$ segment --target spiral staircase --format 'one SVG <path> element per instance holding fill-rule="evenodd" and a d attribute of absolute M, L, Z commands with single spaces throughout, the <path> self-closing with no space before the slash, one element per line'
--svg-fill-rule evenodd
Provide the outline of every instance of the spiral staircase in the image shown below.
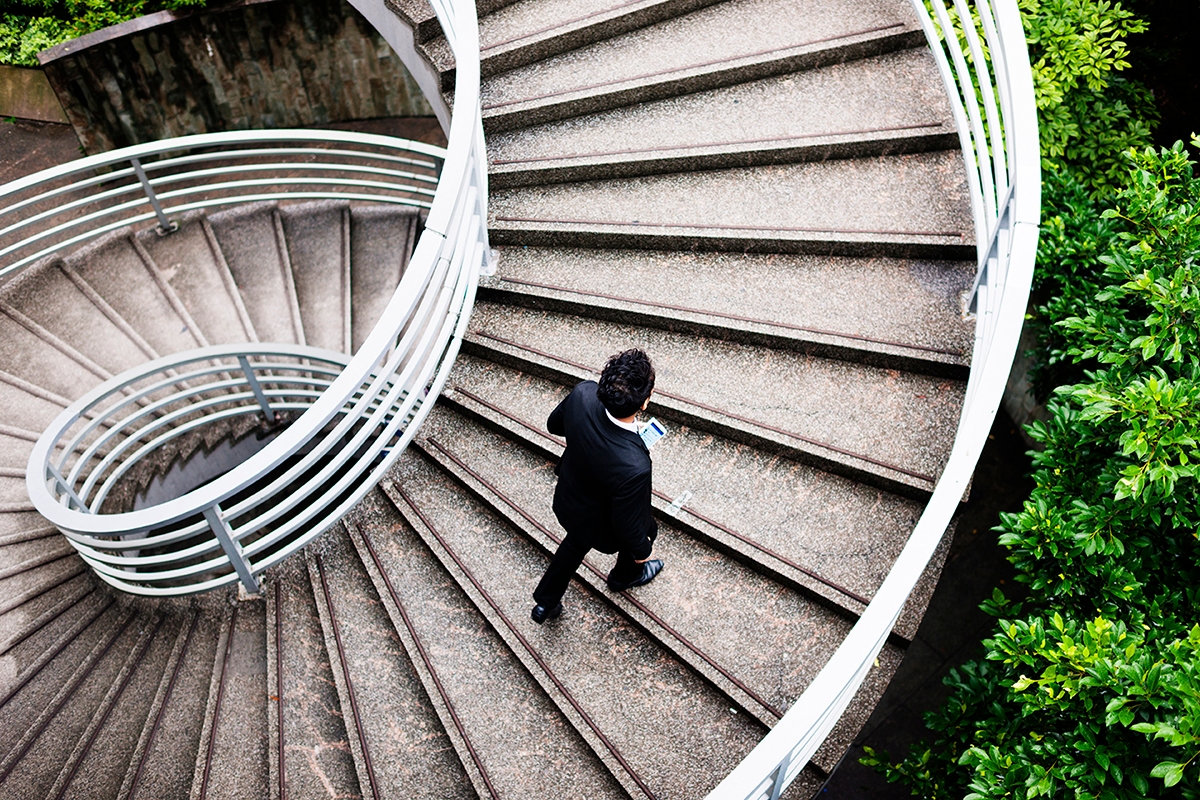
<path fill-rule="evenodd" d="M 1001 142 L 970 165 L 962 157 L 997 133 L 990 80 L 969 84 L 981 42 L 929 48 L 953 21 L 939 2 L 932 19 L 906 0 L 637 0 L 625 3 L 543 0 L 481 4 L 476 43 L 473 11 L 400 0 L 362 5 L 375 25 L 417 55 L 455 120 L 447 156 L 424 150 L 429 173 L 465 200 L 450 212 L 425 197 L 409 161 L 402 196 L 372 196 L 344 158 L 318 191 L 280 190 L 323 154 L 311 143 L 277 149 L 298 158 L 248 189 L 190 205 L 170 196 L 161 147 L 105 162 L 91 186 L 147 191 L 139 216 L 94 236 L 52 225 L 56 201 L 22 207 L 37 245 L 0 292 L 0 798 L 645 797 L 808 797 L 818 790 L 874 707 L 913 636 L 940 571 L 946 531 L 1000 398 L 1027 293 L 1037 210 L 1036 160 Z M 549 508 L 562 441 L 544 431 L 546 413 L 615 350 L 645 347 L 659 372 L 650 410 L 670 431 L 653 452 L 663 574 L 648 587 L 614 594 L 603 583 L 611 558 L 593 553 L 566 596 L 564 617 L 540 628 L 529 621 L 530 592 L 562 534 Z M 1028 65 L 1009 3 L 983 23 L 993 60 L 1016 70 L 995 77 L 1009 139 L 1028 138 Z M 213 413 L 132 460 L 117 407 L 156 430 L 201 395 Z M 209 137 L 176 161 L 232 159 L 235 140 Z M 220 464 L 266 465 L 235 486 Z M 485 129 L 487 167 L 456 157 L 482 145 Z M 349 135 L 319 143 L 345 156 Z M 326 498 L 309 513 L 292 510 L 313 494 Z"/>

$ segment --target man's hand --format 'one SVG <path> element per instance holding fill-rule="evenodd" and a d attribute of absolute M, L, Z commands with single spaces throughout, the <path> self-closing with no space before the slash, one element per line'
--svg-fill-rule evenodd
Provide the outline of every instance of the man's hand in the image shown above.
<path fill-rule="evenodd" d="M 635 563 L 645 563 L 651 560 L 652 556 L 648 556 L 648 557 L 644 559 L 638 560 L 634 559 Z"/>

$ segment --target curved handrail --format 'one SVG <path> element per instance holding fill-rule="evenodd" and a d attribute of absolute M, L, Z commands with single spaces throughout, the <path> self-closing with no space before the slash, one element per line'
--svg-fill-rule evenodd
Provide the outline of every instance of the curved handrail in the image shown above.
<path fill-rule="evenodd" d="M 951 102 L 967 169 L 978 248 L 978 270 L 970 304 L 977 317 L 972 366 L 954 445 L 930 500 L 906 544 L 861 617 L 824 667 L 775 727 L 708 796 L 708 800 L 775 800 L 817 751 L 863 683 L 916 584 L 927 567 L 967 487 L 999 407 L 1023 326 L 1036 252 L 1040 211 L 1040 156 L 1033 82 L 1017 0 L 977 0 L 973 12 L 965 0 L 913 0 Z M 960 20 L 966 52 L 953 23 Z"/>
<path fill-rule="evenodd" d="M 473 3 L 435 7 L 456 59 L 457 75 L 448 149 L 372 134 L 316 130 L 248 131 L 192 136 L 139 145 L 70 162 L 0 187 L 0 280 L 49 257 L 58 257 L 106 233 L 156 219 L 163 234 L 187 211 L 263 200 L 336 199 L 405 205 L 428 211 L 421 237 L 399 284 L 379 321 L 352 358 L 301 346 L 253 344 L 203 348 L 160 358 L 103 383 L 62 412 L 33 447 L 25 481 L 36 509 L 63 532 L 101 579 L 129 593 L 177 596 L 240 581 L 257 592 L 257 575 L 294 552 L 335 522 L 378 482 L 415 433 L 439 393 L 458 352 L 480 273 L 490 258 L 486 227 L 487 183 L 479 98 L 478 33 Z M 106 514 L 105 504 L 122 478 L 172 441 L 217 424 L 231 430 L 252 418 L 275 420 L 278 413 L 295 417 L 262 450 L 216 479 L 169 501 L 134 511 Z"/>

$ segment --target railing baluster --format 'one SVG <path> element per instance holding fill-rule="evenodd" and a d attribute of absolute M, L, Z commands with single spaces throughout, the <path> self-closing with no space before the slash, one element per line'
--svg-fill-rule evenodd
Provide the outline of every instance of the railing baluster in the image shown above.
<path fill-rule="evenodd" d="M 135 157 L 129 160 L 142 186 L 144 192 L 153 209 L 158 220 L 157 233 L 164 236 L 178 229 L 178 223 L 169 220 L 165 214 L 154 190 L 144 170 L 139 158 Z"/>
<path fill-rule="evenodd" d="M 244 374 L 249 385 L 257 400 L 268 423 L 275 423 L 275 413 L 271 408 L 265 395 L 248 361 L 247 357 L 243 355 L 239 355 L 238 360 Z"/>
<path fill-rule="evenodd" d="M 233 537 L 233 532 L 224 518 L 218 506 L 212 506 L 204 510 L 204 516 L 215 536 L 221 545 L 246 591 L 250 594 L 258 594 L 261 589 L 239 545 Z"/>

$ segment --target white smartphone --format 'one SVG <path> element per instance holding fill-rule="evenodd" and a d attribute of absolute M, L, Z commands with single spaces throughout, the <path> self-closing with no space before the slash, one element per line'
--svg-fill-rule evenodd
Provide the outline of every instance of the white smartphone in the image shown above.
<path fill-rule="evenodd" d="M 647 448 L 651 448 L 661 439 L 667 434 L 666 430 L 656 418 L 652 418 L 641 426 L 639 433 Z"/>

